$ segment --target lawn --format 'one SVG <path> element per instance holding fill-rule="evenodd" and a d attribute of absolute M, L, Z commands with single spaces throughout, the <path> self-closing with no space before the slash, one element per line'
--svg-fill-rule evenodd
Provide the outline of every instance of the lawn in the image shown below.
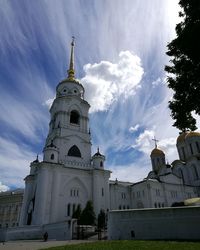
<path fill-rule="evenodd" d="M 74 245 L 69 245 L 57 247 L 48 248 L 48 249 L 55 250 L 107 250 L 157 250 L 199 250 L 200 248 L 200 242 L 185 242 L 165 241 L 134 241 L 123 240 L 119 241 L 107 241 L 97 242 L 85 243 Z"/>

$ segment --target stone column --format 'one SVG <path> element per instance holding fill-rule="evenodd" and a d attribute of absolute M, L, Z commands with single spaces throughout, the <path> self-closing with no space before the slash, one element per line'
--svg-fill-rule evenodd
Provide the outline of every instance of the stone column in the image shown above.
<path fill-rule="evenodd" d="M 57 170 L 53 174 L 53 179 L 51 191 L 52 194 L 51 198 L 50 207 L 51 205 L 50 216 L 50 223 L 53 223 L 57 221 L 57 217 L 59 204 L 59 195 L 60 179 L 60 175 Z"/>
<path fill-rule="evenodd" d="M 33 216 L 33 223 L 31 223 L 37 225 L 41 225 L 44 223 L 45 215 L 46 204 L 47 200 L 48 190 L 48 170 L 45 166 L 41 166 L 41 167 L 38 171 L 37 184 L 36 189 L 35 206 Z"/>
<path fill-rule="evenodd" d="M 33 179 L 34 177 L 30 175 L 28 175 L 25 179 L 25 188 L 24 192 L 23 201 L 21 209 L 19 222 L 19 226 L 22 226 L 27 224 L 27 213 L 29 202 L 33 197 L 32 196 L 33 183 Z"/>

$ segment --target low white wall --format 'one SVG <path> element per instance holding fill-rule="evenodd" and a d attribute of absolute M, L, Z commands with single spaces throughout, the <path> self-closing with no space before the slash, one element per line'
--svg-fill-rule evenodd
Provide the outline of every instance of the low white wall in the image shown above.
<path fill-rule="evenodd" d="M 66 221 L 64 222 L 55 223 L 51 224 L 48 224 L 40 226 L 27 226 L 12 228 L 8 228 L 0 229 L 0 241 L 20 240 L 37 239 L 43 239 L 43 236 L 46 231 L 48 234 L 48 239 L 63 240 L 71 240 L 72 238 L 72 221 Z"/>
<path fill-rule="evenodd" d="M 48 234 L 48 239 L 65 240 L 71 240 L 72 238 L 72 232 L 71 221 L 67 221 L 69 222 L 64 222 L 49 224 L 47 224 L 43 226 L 43 230 L 44 234 L 46 231 Z"/>
<path fill-rule="evenodd" d="M 16 240 L 20 240 L 37 239 L 41 239 L 43 236 L 43 232 L 41 227 L 37 226 L 23 226 L 25 227 L 21 227 L 9 228 L 5 229 L 4 234 L 4 241 Z"/>
<path fill-rule="evenodd" d="M 108 215 L 108 240 L 133 239 L 144 239 L 183 240 L 200 240 L 200 232 L 199 228 L 200 222 L 200 207 L 180 207 L 178 208 L 173 208 L 151 209 L 138 209 L 124 210 L 110 211 Z"/>

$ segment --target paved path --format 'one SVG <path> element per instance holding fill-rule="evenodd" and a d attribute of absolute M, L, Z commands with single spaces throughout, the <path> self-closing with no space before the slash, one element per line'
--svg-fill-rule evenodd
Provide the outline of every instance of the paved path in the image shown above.
<path fill-rule="evenodd" d="M 50 240 L 46 242 L 39 240 L 35 240 L 33 241 L 29 240 L 25 241 L 25 240 L 23 241 L 12 241 L 4 243 L 0 243 L 0 250 L 35 250 L 47 248 L 57 246 L 61 246 L 69 244 L 76 244 L 92 242 L 91 240 L 78 240 L 64 241 L 60 241 Z"/>

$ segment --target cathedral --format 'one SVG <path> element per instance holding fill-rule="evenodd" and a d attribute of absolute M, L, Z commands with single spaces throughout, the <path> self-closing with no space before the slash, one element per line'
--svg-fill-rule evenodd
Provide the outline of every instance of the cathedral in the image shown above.
<path fill-rule="evenodd" d="M 187 132 L 181 133 L 177 139 L 177 147 L 179 159 L 174 161 L 170 164 L 166 163 L 165 154 L 158 146 L 155 139 L 155 147 L 150 154 L 152 166 L 152 171 L 142 180 L 136 183 L 126 182 L 118 180 L 109 180 L 111 171 L 105 168 L 105 156 L 101 154 L 99 148 L 94 155 L 91 155 L 91 137 L 89 129 L 89 121 L 88 114 L 90 106 L 88 102 L 84 98 L 84 86 L 75 78 L 74 61 L 74 40 L 72 40 L 71 47 L 70 61 L 67 78 L 61 81 L 56 88 L 56 96 L 50 109 L 50 117 L 49 130 L 43 151 L 43 161 L 39 162 L 38 158 L 30 164 L 30 174 L 25 177 L 25 187 L 19 222 L 19 226 L 52 224 L 64 221 L 70 221 L 74 212 L 79 204 L 83 210 L 88 200 L 92 200 L 96 217 L 102 208 L 104 211 L 115 210 L 170 207 L 186 200 L 200 195 L 200 133 L 196 132 Z M 0 203 L 0 209 L 4 205 Z M 0 222 L 2 226 L 4 222 Z"/>

